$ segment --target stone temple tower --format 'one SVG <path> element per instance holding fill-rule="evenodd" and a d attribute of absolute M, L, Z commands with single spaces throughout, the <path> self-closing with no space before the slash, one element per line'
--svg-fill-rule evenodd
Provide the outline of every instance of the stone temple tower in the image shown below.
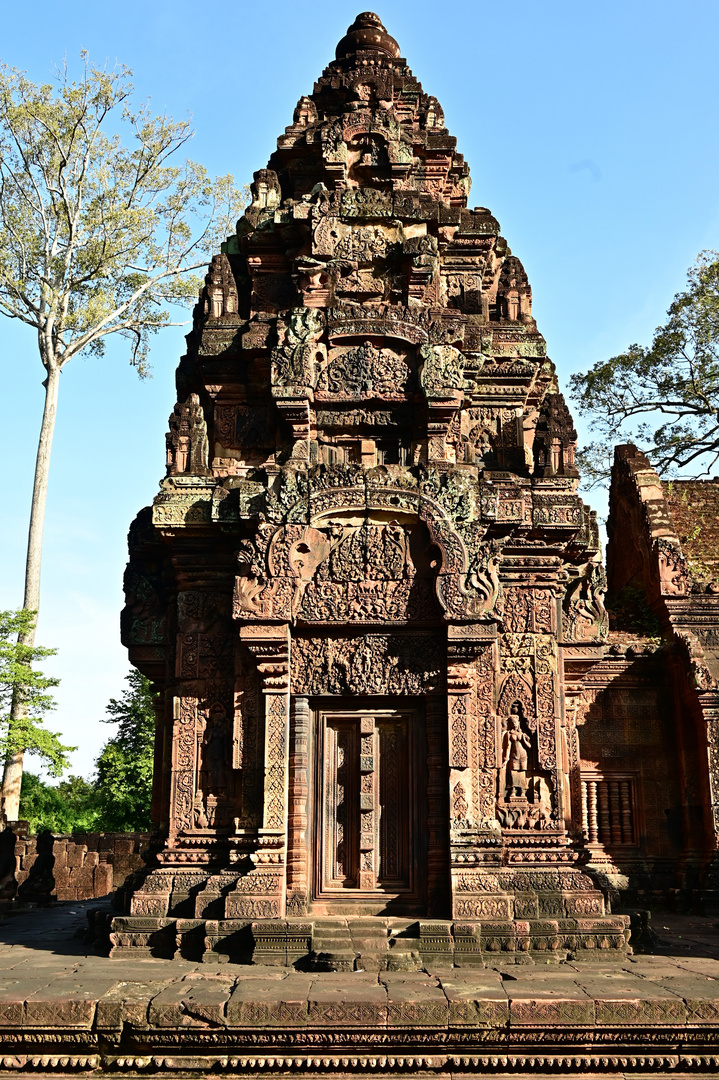
<path fill-rule="evenodd" d="M 152 506 L 140 512 L 131 529 L 122 635 L 131 659 L 159 690 L 153 806 L 155 834 L 147 869 L 126 885 L 127 914 L 113 921 L 113 948 L 336 967 L 403 964 L 436 955 L 457 963 L 502 953 L 506 960 L 625 948 L 627 919 L 609 914 L 605 896 L 583 864 L 576 704 L 583 674 L 602 654 L 606 625 L 596 520 L 577 495 L 574 429 L 534 317 L 528 277 L 487 208 L 468 209 L 469 172 L 435 98 L 425 93 L 376 15 L 364 12 L 352 24 L 310 96 L 302 97 L 266 168 L 255 173 L 251 204 L 209 269 L 177 376 L 178 399 L 167 435 L 167 475 Z"/>

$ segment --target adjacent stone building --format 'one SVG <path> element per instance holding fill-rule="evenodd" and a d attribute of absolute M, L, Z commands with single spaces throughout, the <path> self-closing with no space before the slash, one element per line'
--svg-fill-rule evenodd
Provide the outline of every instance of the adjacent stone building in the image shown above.
<path fill-rule="evenodd" d="M 712 822 L 695 820 L 703 796 L 685 808 L 677 761 L 686 750 L 669 686 L 674 678 L 645 631 L 609 643 L 596 515 L 577 497 L 576 434 L 535 320 L 528 277 L 487 208 L 468 208 L 470 175 L 436 99 L 424 92 L 375 14 L 357 17 L 310 96 L 302 97 L 266 168 L 255 173 L 251 204 L 209 269 L 177 376 L 178 399 L 167 436 L 167 478 L 131 527 L 122 636 L 133 662 L 161 691 L 157 728 L 152 857 L 129 891 L 129 911 L 113 924 L 113 948 L 307 963 L 327 967 L 409 965 L 435 955 L 457 963 L 501 953 L 507 960 L 625 949 L 628 919 L 609 913 L 608 896 L 617 883 L 644 890 L 651 875 L 676 888 L 678 855 L 700 885 L 713 844 Z M 630 567 L 626 550 L 643 532 L 634 458 L 625 456 L 617 473 L 613 522 L 634 514 L 631 526 L 613 525 L 610 568 L 616 590 L 655 571 Z M 655 593 L 691 653 L 680 555 L 660 537 Z M 698 728 L 715 695 L 686 690 L 696 729 L 689 761 L 707 760 Z M 700 768 L 686 783 L 707 784 Z"/>
<path fill-rule="evenodd" d="M 629 445 L 616 447 L 610 498 L 607 562 L 611 623 L 606 656 L 588 675 L 578 717 L 582 763 L 584 828 L 595 863 L 606 866 L 632 899 L 658 904 L 676 903 L 712 914 L 717 911 L 717 835 L 719 828 L 719 689 L 719 609 L 718 540 L 719 484 L 715 481 L 661 480 L 643 453 Z M 628 804 L 633 824 L 621 815 Z"/>

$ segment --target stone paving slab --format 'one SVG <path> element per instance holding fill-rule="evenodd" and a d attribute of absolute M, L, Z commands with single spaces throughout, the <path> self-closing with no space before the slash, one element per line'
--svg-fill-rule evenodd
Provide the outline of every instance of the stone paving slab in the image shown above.
<path fill-rule="evenodd" d="M 228 1025 L 252 1025 L 272 1027 L 303 1027 L 307 1025 L 309 991 L 312 984 L 312 977 L 308 974 L 274 968 L 274 978 L 268 979 L 247 976 L 238 978 L 227 1005 L 226 1013 Z"/>
<path fill-rule="evenodd" d="M 63 1060 L 73 1075 L 117 1075 L 149 1068 L 167 1075 L 226 1069 L 250 1074 L 318 1070 L 326 1077 L 350 1076 L 354 1071 L 409 1072 L 446 1077 L 509 1069 L 511 1075 L 572 1074 L 622 1077 L 641 1068 L 645 1075 L 682 1075 L 683 1063 L 694 1077 L 719 1075 L 719 933 L 711 920 L 672 918 L 655 954 L 628 957 L 620 962 L 460 968 L 408 972 L 309 973 L 287 968 L 205 964 L 147 958 L 114 960 L 89 954 L 83 940 L 87 903 L 30 912 L 0 924 L 0 1068 L 20 1077 L 46 1067 L 49 1075 L 63 1075 Z"/>

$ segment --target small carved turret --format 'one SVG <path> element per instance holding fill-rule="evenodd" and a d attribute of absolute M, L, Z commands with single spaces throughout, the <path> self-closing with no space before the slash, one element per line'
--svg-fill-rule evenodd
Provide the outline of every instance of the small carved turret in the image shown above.
<path fill-rule="evenodd" d="M 577 435 L 569 409 L 561 393 L 553 393 L 547 395 L 540 411 L 535 432 L 533 452 L 535 475 L 544 477 L 559 476 L 578 477 L 575 461 Z"/>
<path fill-rule="evenodd" d="M 170 429 L 166 436 L 167 452 L 167 476 L 183 474 L 199 476 L 209 475 L 209 444 L 207 426 L 199 396 L 192 392 L 185 403 L 177 403 L 169 419 Z"/>
<path fill-rule="evenodd" d="M 205 280 L 205 284 L 201 297 L 202 311 L 206 318 L 213 318 L 217 319 L 227 315 L 236 315 L 238 311 L 238 292 L 228 257 L 224 253 L 214 256 L 210 264 Z"/>
<path fill-rule="evenodd" d="M 253 174 L 253 182 L 250 186 L 252 201 L 250 207 L 245 211 L 245 216 L 252 225 L 256 227 L 260 219 L 272 213 L 280 206 L 282 198 L 280 185 L 277 174 L 273 169 L 260 169 Z"/>
<path fill-rule="evenodd" d="M 532 293 L 527 274 L 521 262 L 516 256 L 511 255 L 504 260 L 501 270 L 497 300 L 499 317 L 513 321 L 532 322 Z"/>

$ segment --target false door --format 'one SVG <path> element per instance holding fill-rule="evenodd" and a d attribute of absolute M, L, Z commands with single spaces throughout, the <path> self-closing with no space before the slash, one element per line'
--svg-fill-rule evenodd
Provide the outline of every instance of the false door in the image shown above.
<path fill-rule="evenodd" d="M 348 911 L 348 906 L 367 914 L 385 911 L 413 914 L 421 911 L 424 881 L 424 837 L 426 816 L 422 804 L 427 785 L 420 782 L 426 757 L 424 726 L 418 709 L 371 709 L 359 711 L 318 711 L 318 754 L 315 898 L 314 911 Z"/>

